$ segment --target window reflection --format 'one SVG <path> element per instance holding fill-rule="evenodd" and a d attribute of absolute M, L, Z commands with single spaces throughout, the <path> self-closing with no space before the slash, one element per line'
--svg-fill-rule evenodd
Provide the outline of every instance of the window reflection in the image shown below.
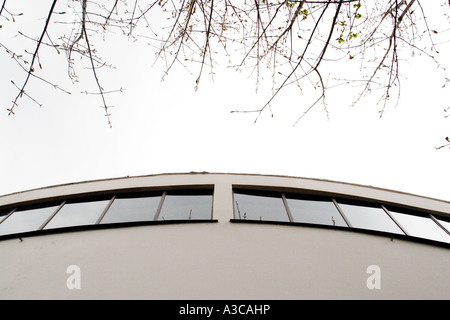
<path fill-rule="evenodd" d="M 408 233 L 409 235 L 433 240 L 448 242 L 450 243 L 450 236 L 441 228 L 429 217 L 413 215 L 395 211 L 389 211 Z"/>
<path fill-rule="evenodd" d="M 289 218 L 281 196 L 269 195 L 262 196 L 239 193 L 234 194 L 235 219 L 251 220 L 274 221 L 284 221 L 288 222 Z"/>
<path fill-rule="evenodd" d="M 180 220 L 203 219 L 212 219 L 212 195 L 203 195 L 181 194 L 170 194 L 166 195 L 159 215 L 157 220 Z"/>
<path fill-rule="evenodd" d="M 310 223 L 315 224 L 330 225 L 343 226 L 347 226 L 346 222 L 342 217 L 334 204 L 330 199 L 329 201 L 325 200 L 303 199 L 286 198 L 286 200 L 292 216 L 294 222 Z"/>
<path fill-rule="evenodd" d="M 101 223 L 114 223 L 123 222 L 146 221 L 150 221 L 154 219 L 155 215 L 161 199 L 161 196 L 152 196 L 150 197 L 126 198 L 119 198 L 115 199 L 111 206 L 102 220 Z"/>
<path fill-rule="evenodd" d="M 352 227 L 366 229 L 382 231 L 394 233 L 399 234 L 404 234 L 402 231 L 395 223 L 386 213 L 382 208 L 378 207 L 363 206 L 350 204 L 345 204 L 339 203 L 339 206 L 349 221 Z"/>
<path fill-rule="evenodd" d="M 101 201 L 97 201 L 74 203 L 69 203 L 65 204 L 57 214 L 50 221 L 43 229 L 48 229 L 65 227 L 74 226 L 95 224 L 97 220 L 103 212 L 110 200 L 103 200 Z"/>
<path fill-rule="evenodd" d="M 10 234 L 23 232 L 34 231 L 38 230 L 47 219 L 54 213 L 58 206 L 52 206 L 48 207 L 20 211 L 16 211 L 10 216 L 0 224 L 0 235 Z"/>

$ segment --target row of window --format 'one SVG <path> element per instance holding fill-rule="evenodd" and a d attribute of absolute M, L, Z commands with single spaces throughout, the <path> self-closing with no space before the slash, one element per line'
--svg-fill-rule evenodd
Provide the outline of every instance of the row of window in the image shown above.
<path fill-rule="evenodd" d="M 240 220 L 250 220 L 324 225 L 380 231 L 450 243 L 450 220 L 424 213 L 403 211 L 381 205 L 352 202 L 332 198 L 292 194 L 242 190 L 237 189 L 233 191 L 234 218 Z M 74 199 L 38 207 L 26 207 L 0 212 L 0 236 L 4 235 L 77 226 L 168 220 L 211 220 L 213 216 L 213 189 L 203 190 L 164 191 L 153 193 L 126 194 L 78 200 Z"/>
<path fill-rule="evenodd" d="M 381 205 L 364 204 L 331 198 L 293 195 L 278 193 L 264 193 L 245 190 L 234 190 L 234 219 L 289 222 L 325 225 L 372 230 L 405 235 L 450 243 L 450 222 L 429 214 L 412 213 L 391 208 Z"/>
<path fill-rule="evenodd" d="M 193 192 L 165 192 L 149 194 L 131 195 L 121 195 L 87 201 L 66 201 L 43 207 L 18 209 L 10 211 L 0 212 L 0 235 L 12 234 L 33 231 L 86 225 L 144 221 L 207 219 L 212 219 L 212 191 L 208 190 L 203 191 L 197 190 Z"/>

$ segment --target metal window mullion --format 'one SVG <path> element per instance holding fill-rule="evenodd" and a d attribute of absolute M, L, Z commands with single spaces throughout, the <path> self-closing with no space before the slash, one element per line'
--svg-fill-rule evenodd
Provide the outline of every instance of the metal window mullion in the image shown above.
<path fill-rule="evenodd" d="M 394 222 L 401 230 L 405 235 L 409 236 L 409 234 L 395 218 L 389 211 L 385 206 L 381 205 L 382 208 L 386 213 Z"/>
<path fill-rule="evenodd" d="M 160 214 L 163 204 L 164 201 L 167 193 L 168 192 L 164 191 L 161 197 L 160 202 L 159 204 L 153 220 L 156 221 L 159 219 Z"/>
<path fill-rule="evenodd" d="M 288 205 L 287 200 L 285 196 L 285 194 L 281 194 L 284 205 L 290 222 L 294 222 L 294 220 L 291 213 L 290 209 Z"/>
<path fill-rule="evenodd" d="M 4 218 L 1 222 L 0 220 L 0 224 L 2 223 L 7 219 L 15 212 L 16 212 L 17 208 L 14 208 L 11 212 L 6 215 L 5 220 Z"/>
<path fill-rule="evenodd" d="M 436 219 L 433 215 L 429 214 L 430 218 L 440 227 L 450 236 L 450 232 Z"/>
<path fill-rule="evenodd" d="M 100 224 L 100 223 L 106 214 L 109 209 L 116 198 L 116 195 L 114 195 L 110 200 L 109 202 L 98 219 L 97 220 L 95 224 Z"/>
<path fill-rule="evenodd" d="M 12 215 L 17 209 L 18 208 L 14 208 L 11 212 L 9 212 L 5 218 L 0 222 L 0 224 L 2 223 Z"/>
<path fill-rule="evenodd" d="M 210 217 L 212 221 L 214 217 L 214 207 L 215 191 L 215 186 L 214 186 L 212 194 L 211 210 L 211 215 Z"/>
<path fill-rule="evenodd" d="M 61 209 L 66 203 L 66 200 L 64 200 L 60 205 L 48 219 L 37 229 L 39 230 L 43 230 L 43 229 L 54 217 Z"/>
<path fill-rule="evenodd" d="M 352 228 L 352 226 L 348 219 L 345 215 L 341 208 L 340 207 L 337 202 L 333 197 L 332 200 L 338 211 L 346 223 L 349 228 Z"/>

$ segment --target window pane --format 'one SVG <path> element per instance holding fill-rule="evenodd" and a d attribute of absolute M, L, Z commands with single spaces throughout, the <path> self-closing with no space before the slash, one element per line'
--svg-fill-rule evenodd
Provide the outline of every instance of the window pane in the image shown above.
<path fill-rule="evenodd" d="M 446 230 L 450 232 L 450 222 L 435 217 L 438 221 Z"/>
<path fill-rule="evenodd" d="M 403 234 L 401 230 L 395 223 L 386 213 L 382 208 L 365 206 L 354 205 L 346 204 L 339 204 L 340 207 L 352 226 L 352 227 L 365 229 L 382 231 L 394 233 Z"/>
<path fill-rule="evenodd" d="M 333 202 L 329 201 L 322 200 L 296 199 L 286 198 L 287 202 L 293 218 L 294 222 L 310 223 L 317 224 L 331 225 L 342 226 L 347 226 L 345 221 L 340 214 Z"/>
<path fill-rule="evenodd" d="M 0 235 L 17 233 L 22 232 L 34 231 L 38 229 L 51 215 L 57 208 L 57 206 L 48 207 L 28 210 L 14 212 L 14 213 L 0 224 Z"/>
<path fill-rule="evenodd" d="M 109 200 L 105 200 L 103 201 L 98 201 L 75 203 L 71 203 L 65 204 L 62 208 L 56 215 L 47 225 L 44 229 L 58 228 L 71 226 L 86 225 L 90 225 L 95 224 L 98 219 L 109 202 Z"/>
<path fill-rule="evenodd" d="M 0 211 L 0 223 L 11 213 L 13 209 L 10 210 L 2 211 Z"/>
<path fill-rule="evenodd" d="M 262 196 L 234 193 L 235 218 L 238 219 L 256 220 L 273 221 L 289 221 L 289 219 L 283 202 L 281 196 Z"/>
<path fill-rule="evenodd" d="M 114 223 L 121 222 L 144 221 L 149 221 L 153 220 L 161 198 L 161 196 L 155 196 L 151 197 L 125 198 L 119 198 L 115 199 L 113 203 L 100 223 Z"/>
<path fill-rule="evenodd" d="M 159 215 L 158 220 L 179 220 L 202 219 L 212 219 L 212 195 L 166 195 L 163 204 L 161 211 Z"/>
<path fill-rule="evenodd" d="M 409 235 L 439 241 L 450 242 L 450 236 L 443 230 L 431 219 L 427 217 L 413 215 L 392 211 L 390 212 L 403 228 L 407 231 Z"/>

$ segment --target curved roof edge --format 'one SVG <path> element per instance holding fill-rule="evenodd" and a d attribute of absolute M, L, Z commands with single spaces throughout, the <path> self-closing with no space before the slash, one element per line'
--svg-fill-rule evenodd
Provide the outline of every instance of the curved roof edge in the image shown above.
<path fill-rule="evenodd" d="M 244 186 L 271 189 L 296 190 L 311 193 L 317 193 L 344 197 L 362 200 L 377 201 L 387 204 L 398 205 L 412 209 L 425 210 L 450 216 L 450 201 L 443 200 L 394 190 L 359 184 L 322 179 L 280 175 L 245 173 L 199 172 L 182 172 L 180 173 L 163 173 L 90 180 L 60 184 L 16 192 L 0 196 L 0 207 L 44 199 L 56 199 L 60 197 L 75 195 L 90 194 L 120 190 L 177 186 L 202 185 L 212 185 L 223 183 L 239 186 Z"/>

